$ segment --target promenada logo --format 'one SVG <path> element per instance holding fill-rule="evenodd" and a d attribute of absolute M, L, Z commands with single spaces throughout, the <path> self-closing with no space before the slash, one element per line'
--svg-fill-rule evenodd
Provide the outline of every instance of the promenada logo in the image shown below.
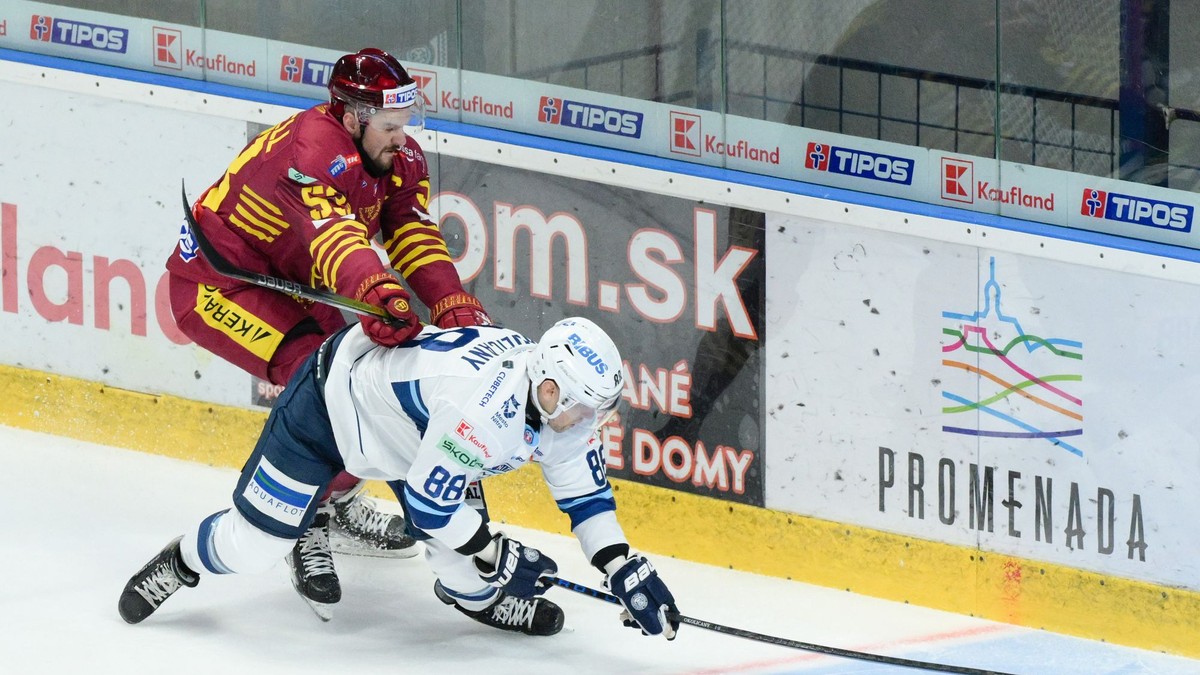
<path fill-rule="evenodd" d="M 89 23 L 34 14 L 31 18 L 29 39 L 37 41 L 47 42 L 69 46 L 125 54 L 128 46 L 129 33 L 127 29 L 99 24 Z"/>
<path fill-rule="evenodd" d="M 541 96 L 538 108 L 538 121 L 540 122 L 633 138 L 641 138 L 643 119 L 642 113 L 553 97 Z"/>
<path fill-rule="evenodd" d="M 1192 206 L 1091 188 L 1083 188 L 1080 213 L 1084 216 L 1100 219 L 1171 230 L 1181 232 L 1190 232 L 1193 221 L 1194 210 Z"/>
<path fill-rule="evenodd" d="M 947 419 L 942 432 L 985 438 L 1017 439 L 1047 443 L 1080 457 L 1084 455 L 1075 438 L 1083 435 L 1083 402 L 1079 392 L 1082 381 L 1081 367 L 1083 343 L 1075 340 L 1042 337 L 1028 331 L 1017 317 L 1005 314 L 1001 306 L 1002 287 L 997 280 L 995 257 L 989 261 L 989 278 L 983 288 L 983 310 L 973 312 L 943 311 L 942 380 L 943 413 Z"/>
<path fill-rule="evenodd" d="M 913 176 L 914 160 L 907 158 L 842 147 L 816 142 L 809 142 L 805 155 L 805 168 L 866 179 L 906 185 L 911 185 Z"/>
<path fill-rule="evenodd" d="M 304 58 L 284 54 L 281 61 L 280 81 L 316 86 L 327 87 L 333 67 L 333 63 Z"/>

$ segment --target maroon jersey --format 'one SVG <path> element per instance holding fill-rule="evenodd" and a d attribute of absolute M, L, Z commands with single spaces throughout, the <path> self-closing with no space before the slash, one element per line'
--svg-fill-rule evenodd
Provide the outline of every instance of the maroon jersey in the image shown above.
<path fill-rule="evenodd" d="M 347 297 L 361 296 L 363 281 L 387 268 L 369 242 L 378 237 L 391 263 L 427 307 L 463 288 L 437 226 L 427 216 L 430 187 L 426 159 L 417 141 L 410 137 L 395 156 L 390 173 L 374 178 L 366 170 L 351 136 L 329 112 L 325 103 L 299 113 L 265 131 L 248 144 L 220 178 L 199 198 L 195 210 L 200 225 L 218 251 L 239 268 L 329 289 Z M 215 272 L 191 245 L 178 247 L 166 265 L 172 274 L 202 283 L 220 286 L 231 282 Z"/>

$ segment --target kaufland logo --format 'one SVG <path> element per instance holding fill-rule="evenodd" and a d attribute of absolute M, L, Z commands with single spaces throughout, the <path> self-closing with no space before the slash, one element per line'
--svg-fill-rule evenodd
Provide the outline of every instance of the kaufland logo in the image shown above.
<path fill-rule="evenodd" d="M 316 86 L 327 87 L 334 63 L 303 58 L 284 54 L 281 58 L 280 81 Z"/>
<path fill-rule="evenodd" d="M 941 199 L 969 203 L 974 203 L 972 190 L 973 178 L 973 161 L 950 158 L 942 158 L 942 167 Z"/>
<path fill-rule="evenodd" d="M 1080 214 L 1087 217 L 1183 232 L 1190 232 L 1192 226 L 1194 210 L 1192 206 L 1143 197 L 1134 196 L 1091 188 L 1083 188 Z"/>
<path fill-rule="evenodd" d="M 56 18 L 45 15 L 33 14 L 31 20 L 29 36 L 31 40 L 124 54 L 128 45 L 128 30 L 123 28 Z"/>
<path fill-rule="evenodd" d="M 153 38 L 153 64 L 157 67 L 167 68 L 177 70 L 183 70 L 182 33 L 178 30 L 154 27 L 152 32 Z"/>
<path fill-rule="evenodd" d="M 541 96 L 538 108 L 538 121 L 540 122 L 632 138 L 640 138 L 643 120 L 643 113 L 553 97 Z"/>
<path fill-rule="evenodd" d="M 670 116 L 670 152 L 697 157 L 701 156 L 702 131 L 700 115 L 671 111 Z"/>
<path fill-rule="evenodd" d="M 677 154 L 699 157 L 706 153 L 712 155 L 721 155 L 730 158 L 779 165 L 781 152 L 779 147 L 765 148 L 755 146 L 745 139 L 727 142 L 722 141 L 715 135 L 703 133 L 700 115 L 672 111 L 669 116 L 670 132 L 670 152 Z"/>
<path fill-rule="evenodd" d="M 439 109 L 437 99 L 439 91 L 436 72 L 413 68 L 407 69 L 410 75 L 415 81 L 424 100 L 424 105 L 426 113 L 437 113 Z"/>
<path fill-rule="evenodd" d="M 1005 204 L 1052 212 L 1055 207 L 1055 194 L 1041 195 L 1028 192 L 1020 185 L 1005 186 L 982 180 L 976 181 L 973 172 L 973 161 L 949 157 L 944 157 L 941 161 L 942 170 L 941 191 L 941 199 L 971 204 L 977 201 Z"/>
<path fill-rule="evenodd" d="M 805 156 L 805 168 L 866 179 L 906 185 L 911 185 L 913 174 L 914 163 L 912 159 L 888 155 L 862 150 L 835 146 L 817 142 L 808 142 Z"/>

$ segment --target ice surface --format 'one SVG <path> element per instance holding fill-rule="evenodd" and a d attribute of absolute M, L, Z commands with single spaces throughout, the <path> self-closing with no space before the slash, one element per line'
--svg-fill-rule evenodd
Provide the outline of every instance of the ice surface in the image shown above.
<path fill-rule="evenodd" d="M 0 531 L 0 672 L 7 673 L 316 673 L 519 673 L 523 675 L 611 673 L 911 673 L 919 671 L 819 655 L 684 626 L 675 642 L 646 637 L 619 624 L 617 607 L 558 588 L 548 594 L 566 610 L 565 631 L 549 639 L 512 635 L 479 625 L 440 603 L 432 593 L 433 578 L 421 556 L 406 560 L 336 557 L 344 593 L 331 622 L 321 623 L 292 589 L 282 561 L 265 575 L 204 577 L 196 589 L 182 589 L 141 625 L 128 626 L 119 618 L 115 604 L 125 581 L 164 544 L 212 512 L 229 507 L 236 472 L 0 426 L 0 458 L 8 480 L 7 519 Z M 789 639 L 904 658 L 1034 675 L 1200 674 L 1200 661 L 1025 629 L 794 582 L 651 556 L 685 615 Z M 599 588 L 602 577 L 586 563 L 574 539 L 502 524 L 497 526 L 556 558 L 563 578 Z M 384 509 L 399 511 L 395 502 L 384 502 Z"/>

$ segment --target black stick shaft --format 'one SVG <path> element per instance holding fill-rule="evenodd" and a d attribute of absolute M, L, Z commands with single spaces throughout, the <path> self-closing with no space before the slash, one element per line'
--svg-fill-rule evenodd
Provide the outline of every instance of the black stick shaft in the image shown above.
<path fill-rule="evenodd" d="M 390 323 L 397 320 L 381 308 L 373 305 L 292 281 L 259 273 L 243 270 L 235 266 L 227 260 L 216 250 L 198 225 L 192 213 L 191 206 L 184 187 L 182 196 L 185 215 L 190 230 L 201 253 L 213 269 L 224 276 L 253 284 L 312 301 L 334 306 L 357 314 L 378 317 Z"/>
<path fill-rule="evenodd" d="M 956 673 L 962 675 L 1011 675 L 1000 671 L 971 668 L 885 656 L 781 638 L 714 623 L 679 614 L 674 617 L 681 623 L 716 632 L 743 638 L 812 652 L 852 659 L 933 671 Z M 552 578 L 553 583 L 560 587 L 613 604 L 621 605 L 620 600 L 611 594 L 560 578 Z"/>

